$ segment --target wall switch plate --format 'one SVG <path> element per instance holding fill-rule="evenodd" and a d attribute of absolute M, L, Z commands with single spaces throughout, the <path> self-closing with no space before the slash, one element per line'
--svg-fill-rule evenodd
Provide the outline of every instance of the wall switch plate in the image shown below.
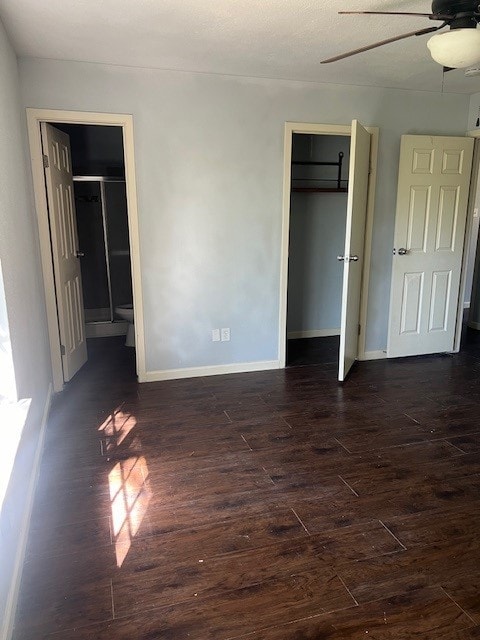
<path fill-rule="evenodd" d="M 212 342 L 218 342 L 221 340 L 220 333 L 220 329 L 213 329 L 211 333 L 212 335 Z"/>
<path fill-rule="evenodd" d="M 230 328 L 222 328 L 221 331 L 221 341 L 230 341 Z"/>

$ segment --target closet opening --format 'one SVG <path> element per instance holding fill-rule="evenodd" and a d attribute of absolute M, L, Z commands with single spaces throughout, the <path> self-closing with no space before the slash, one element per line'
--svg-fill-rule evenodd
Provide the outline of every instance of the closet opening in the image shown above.
<path fill-rule="evenodd" d="M 338 368 L 341 327 L 343 276 L 343 261 L 336 259 L 343 255 L 345 243 L 350 155 L 350 136 L 294 133 L 292 142 L 287 311 L 287 366 L 309 365 L 314 364 L 331 365 L 334 370 Z"/>

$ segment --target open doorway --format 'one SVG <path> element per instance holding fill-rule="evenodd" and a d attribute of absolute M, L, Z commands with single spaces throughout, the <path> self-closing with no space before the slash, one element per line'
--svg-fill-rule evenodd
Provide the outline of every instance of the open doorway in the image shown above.
<path fill-rule="evenodd" d="M 285 123 L 284 183 L 279 317 L 279 366 L 287 366 L 287 345 L 290 340 L 311 340 L 315 338 L 333 338 L 327 358 L 338 351 L 338 381 L 344 381 L 356 359 L 365 359 L 366 318 L 371 249 L 378 140 L 378 129 L 373 127 L 364 128 L 356 119 L 349 125 L 320 125 L 305 123 Z M 314 232 L 319 240 L 327 231 L 320 223 L 313 223 L 307 212 L 316 212 L 316 206 L 306 204 L 298 209 L 306 213 L 311 226 L 296 226 L 290 206 L 297 207 L 296 194 L 313 196 L 328 195 L 338 197 L 346 195 L 346 208 L 343 220 L 343 244 L 338 247 L 323 245 L 323 250 L 330 252 L 329 269 L 332 263 L 340 270 L 341 278 L 330 290 L 330 294 L 318 296 L 319 288 L 315 279 L 322 271 L 321 261 L 314 243 L 309 245 L 307 235 Z M 344 174 L 345 151 L 338 150 L 339 138 L 346 138 L 349 161 Z M 313 317 L 315 322 L 320 322 L 320 311 L 323 315 L 322 324 L 328 319 L 330 326 L 306 327 Z M 340 322 L 338 327 L 338 311 L 331 299 L 334 294 L 341 297 Z M 316 275 L 305 275 L 305 264 L 315 263 Z M 289 263 L 290 250 L 300 256 L 296 262 Z M 323 157 L 325 148 L 335 156 Z M 290 347 L 288 361 L 292 364 L 292 351 Z M 322 144 L 322 137 L 334 140 Z M 289 288 L 291 284 L 294 293 L 292 297 Z"/>
<path fill-rule="evenodd" d="M 52 126 L 69 135 L 72 165 L 74 197 L 78 243 L 80 254 L 81 275 L 86 338 L 107 337 L 125 335 L 125 345 L 134 349 L 135 343 L 133 324 L 133 298 L 125 175 L 122 127 L 53 123 Z"/>
<path fill-rule="evenodd" d="M 310 364 L 338 364 L 340 337 L 343 272 L 342 265 L 336 257 L 343 254 L 345 243 L 350 145 L 350 137 L 295 133 L 292 142 L 292 177 L 291 184 L 287 319 L 287 366 Z"/>
<path fill-rule="evenodd" d="M 470 224 L 467 224 L 467 231 L 465 239 L 465 257 L 463 265 L 464 275 L 464 284 L 463 307 L 460 346 L 460 351 L 480 351 L 480 252 L 479 248 L 480 194 L 480 168 L 478 160 L 479 146 L 479 141 L 475 140 L 476 156 L 474 160 L 472 174 Z"/>
<path fill-rule="evenodd" d="M 137 212 L 133 149 L 133 125 L 131 116 L 108 114 L 95 114 L 27 109 L 27 115 L 48 319 L 54 386 L 57 392 L 87 361 L 87 340 L 97 348 L 101 340 L 103 353 L 107 344 L 117 343 L 130 350 L 132 365 L 141 381 L 145 378 L 145 358 Z"/>

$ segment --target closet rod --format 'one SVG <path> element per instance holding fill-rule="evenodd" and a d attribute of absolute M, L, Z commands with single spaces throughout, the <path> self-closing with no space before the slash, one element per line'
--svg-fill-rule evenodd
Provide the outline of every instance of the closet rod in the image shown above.
<path fill-rule="evenodd" d="M 332 166 L 337 166 L 341 163 L 337 162 L 330 162 L 310 161 L 292 161 L 292 165 L 311 165 Z"/>

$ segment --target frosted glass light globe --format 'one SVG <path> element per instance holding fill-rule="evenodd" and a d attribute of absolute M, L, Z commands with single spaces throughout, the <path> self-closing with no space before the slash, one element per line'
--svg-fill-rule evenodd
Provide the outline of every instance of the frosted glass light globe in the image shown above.
<path fill-rule="evenodd" d="M 434 60 L 443 66 L 455 68 L 465 68 L 471 66 L 480 62 L 480 30 L 469 28 L 464 29 L 455 29 L 439 34 L 434 35 L 428 40 L 427 45 Z"/>

